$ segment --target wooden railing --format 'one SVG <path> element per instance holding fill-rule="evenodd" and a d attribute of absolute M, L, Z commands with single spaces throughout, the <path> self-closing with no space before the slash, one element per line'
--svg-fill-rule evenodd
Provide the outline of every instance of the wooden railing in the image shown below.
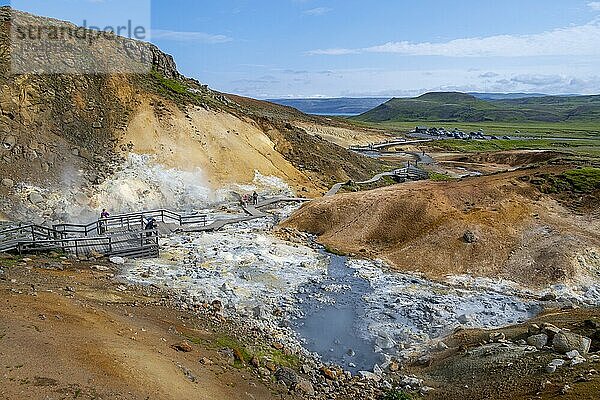
<path fill-rule="evenodd" d="M 120 252 L 137 251 L 142 255 L 151 252 L 146 250 L 155 248 L 158 254 L 158 230 L 145 230 L 147 222 L 153 218 L 162 223 L 175 223 L 181 226 L 196 224 L 207 226 L 207 216 L 199 214 L 185 215 L 168 210 L 161 209 L 141 212 L 117 215 L 99 219 L 89 224 L 58 224 L 51 227 L 51 228 L 33 224 L 16 227 L 0 231 L 0 252 L 5 251 L 34 252 L 53 249 L 58 249 L 80 255 L 82 251 L 93 250 L 105 255 L 116 254 Z M 140 241 L 139 246 L 137 242 L 138 236 Z M 136 235 L 134 240 L 130 235 Z"/>
<path fill-rule="evenodd" d="M 69 236 L 73 235 L 86 237 L 94 235 L 101 235 L 111 231 L 118 231 L 122 230 L 131 231 L 145 229 L 146 221 L 152 218 L 164 223 L 176 223 L 181 226 L 195 224 L 207 225 L 207 216 L 198 214 L 184 215 L 168 210 L 161 209 L 142 212 L 123 214 L 103 218 L 86 225 L 76 224 L 62 224 L 54 225 L 53 229 Z"/>
<path fill-rule="evenodd" d="M 107 256 L 116 255 L 157 256 L 159 251 L 159 231 L 154 229 L 109 236 L 103 236 L 83 238 L 70 238 L 50 240 L 45 240 L 19 241 L 17 244 L 17 250 L 19 254 L 26 253 L 33 253 L 51 251 L 62 251 L 75 254 L 77 256 L 88 255 L 94 252 Z"/>

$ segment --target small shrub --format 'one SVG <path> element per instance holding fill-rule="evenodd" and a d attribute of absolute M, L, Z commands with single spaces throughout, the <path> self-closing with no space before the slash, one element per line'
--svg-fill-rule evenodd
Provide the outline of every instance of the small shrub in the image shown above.
<path fill-rule="evenodd" d="M 414 400 L 413 396 L 401 390 L 395 389 L 390 389 L 382 398 L 382 400 Z"/>

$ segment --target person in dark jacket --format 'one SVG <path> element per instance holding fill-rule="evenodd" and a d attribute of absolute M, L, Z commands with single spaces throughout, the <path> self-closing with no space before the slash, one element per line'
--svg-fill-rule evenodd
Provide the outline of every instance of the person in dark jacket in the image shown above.
<path fill-rule="evenodd" d="M 157 222 L 155 218 L 150 218 L 147 223 L 144 230 L 149 231 L 149 232 L 146 233 L 146 236 L 149 237 L 153 236 L 155 233 L 156 232 L 150 232 L 150 231 L 155 230 L 158 228 Z"/>

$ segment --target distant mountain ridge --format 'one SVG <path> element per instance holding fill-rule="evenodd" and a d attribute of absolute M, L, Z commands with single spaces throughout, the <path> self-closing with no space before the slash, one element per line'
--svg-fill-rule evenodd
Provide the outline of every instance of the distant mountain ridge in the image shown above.
<path fill-rule="evenodd" d="M 600 121 L 600 95 L 580 96 L 534 96 L 493 100 L 484 100 L 472 94 L 456 92 L 432 92 L 413 98 L 394 98 L 355 118 L 360 121 L 373 122 L 447 121 L 452 122 L 521 122 L 530 121 L 547 122 L 584 121 Z"/>
<path fill-rule="evenodd" d="M 295 108 L 307 114 L 330 115 L 358 115 L 368 111 L 390 100 L 390 97 L 379 97 L 375 98 L 324 98 L 290 99 L 270 99 L 266 101 Z"/>

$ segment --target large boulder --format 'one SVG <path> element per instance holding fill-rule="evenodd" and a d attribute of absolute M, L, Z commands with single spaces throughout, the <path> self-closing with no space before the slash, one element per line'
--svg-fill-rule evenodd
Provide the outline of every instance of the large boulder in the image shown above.
<path fill-rule="evenodd" d="M 527 343 L 528 345 L 533 346 L 540 350 L 545 346 L 547 345 L 549 338 L 545 333 L 540 333 L 542 334 L 533 335 L 529 337 L 528 336 Z"/>
<path fill-rule="evenodd" d="M 555 351 L 562 354 L 565 354 L 574 350 L 577 350 L 580 354 L 584 355 L 588 353 L 590 348 L 591 343 L 591 339 L 586 337 L 569 332 L 562 331 L 554 335 L 552 342 L 552 346 Z"/>
<path fill-rule="evenodd" d="M 37 205 L 43 202 L 44 202 L 44 198 L 40 193 L 36 192 L 31 192 L 28 197 L 29 200 L 32 204 Z"/>

